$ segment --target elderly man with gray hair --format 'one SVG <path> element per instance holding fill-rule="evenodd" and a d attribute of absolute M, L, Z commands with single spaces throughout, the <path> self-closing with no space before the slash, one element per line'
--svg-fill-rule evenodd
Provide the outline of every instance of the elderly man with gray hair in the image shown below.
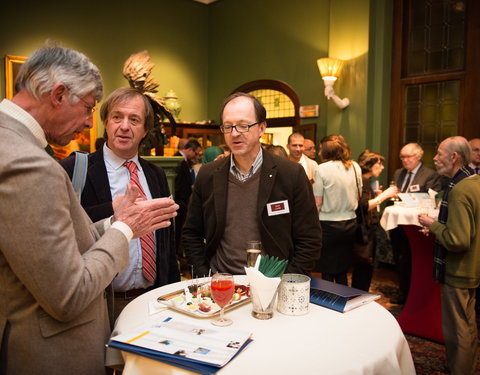
<path fill-rule="evenodd" d="M 62 167 L 44 151 L 48 142 L 65 145 L 84 129 L 92 127 L 92 116 L 97 102 L 102 98 L 103 88 L 101 77 L 97 68 L 85 55 L 70 49 L 49 44 L 35 51 L 20 69 L 16 83 L 17 94 L 11 99 L 0 102 L 0 197 L 0 313 L 0 374 L 70 374 L 90 375 L 105 374 L 104 360 L 105 346 L 110 334 L 105 289 L 117 274 L 126 268 L 129 260 L 128 245 L 129 240 L 168 226 L 178 207 L 171 199 L 166 198 L 138 201 L 139 189 L 130 183 L 125 194 L 115 197 L 113 216 L 96 223 L 92 222 L 81 206 L 68 176 Z"/>
<path fill-rule="evenodd" d="M 441 205 L 438 221 L 426 215 L 419 215 L 419 222 L 430 230 L 436 237 L 436 242 L 434 257 L 434 278 L 441 283 L 442 325 L 446 349 L 448 366 L 451 374 L 466 375 L 476 373 L 478 344 L 475 305 L 475 292 L 480 283 L 480 176 L 475 174 L 468 165 L 471 159 L 471 147 L 465 138 L 457 136 L 448 138 L 441 142 L 434 160 L 437 172 L 450 178 L 449 185 L 445 191 Z"/>
<path fill-rule="evenodd" d="M 402 147 L 399 156 L 403 167 L 394 172 L 393 179 L 399 191 L 403 193 L 418 192 L 426 192 L 430 189 L 437 191 L 442 190 L 442 178 L 435 170 L 425 165 L 422 161 L 424 152 L 422 147 L 417 143 L 408 143 Z M 399 281 L 399 292 L 398 297 L 390 299 L 392 303 L 401 304 L 405 303 L 410 286 L 411 272 L 411 251 L 409 241 L 403 228 L 400 226 L 389 232 L 392 246 L 392 250 Z"/>

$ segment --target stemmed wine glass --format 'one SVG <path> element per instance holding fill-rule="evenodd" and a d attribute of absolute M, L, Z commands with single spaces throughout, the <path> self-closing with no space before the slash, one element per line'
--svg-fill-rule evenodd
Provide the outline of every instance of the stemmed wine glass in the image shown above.
<path fill-rule="evenodd" d="M 434 208 L 434 201 L 433 203 L 431 199 L 425 198 L 427 199 L 421 199 L 419 208 L 420 212 L 420 215 L 426 215 L 428 216 L 430 212 L 431 211 L 429 210 Z M 422 227 L 419 231 L 425 235 L 425 236 L 429 236 L 429 228 L 427 227 L 422 226 Z"/>
<path fill-rule="evenodd" d="M 210 287 L 211 285 L 211 294 L 215 303 L 220 307 L 220 317 L 216 320 L 212 321 L 212 324 L 219 326 L 227 326 L 233 324 L 232 320 L 224 317 L 224 310 L 225 306 L 231 302 L 234 292 L 235 287 L 234 280 L 232 275 L 227 273 L 217 273 L 212 276 Z"/>

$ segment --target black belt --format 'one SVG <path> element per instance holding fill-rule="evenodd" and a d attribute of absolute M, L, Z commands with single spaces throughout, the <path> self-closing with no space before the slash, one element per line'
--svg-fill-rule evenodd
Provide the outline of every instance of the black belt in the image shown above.
<path fill-rule="evenodd" d="M 150 290 L 148 289 L 134 289 L 130 290 L 122 292 L 114 292 L 114 296 L 115 298 L 119 298 L 127 300 L 133 299 L 137 297 L 142 294 L 143 294 Z"/>

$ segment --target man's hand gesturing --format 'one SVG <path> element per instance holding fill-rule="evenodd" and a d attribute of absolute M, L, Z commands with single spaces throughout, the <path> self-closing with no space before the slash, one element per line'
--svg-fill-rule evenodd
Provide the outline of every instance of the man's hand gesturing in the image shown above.
<path fill-rule="evenodd" d="M 132 229 L 134 239 L 141 237 L 145 234 L 161 228 L 165 228 L 171 225 L 170 219 L 176 216 L 179 206 L 170 198 L 158 198 L 150 200 L 141 199 L 139 189 L 130 182 L 127 187 L 127 192 L 123 195 L 119 195 L 112 201 L 114 212 L 114 221 L 120 221 L 126 224 Z"/>

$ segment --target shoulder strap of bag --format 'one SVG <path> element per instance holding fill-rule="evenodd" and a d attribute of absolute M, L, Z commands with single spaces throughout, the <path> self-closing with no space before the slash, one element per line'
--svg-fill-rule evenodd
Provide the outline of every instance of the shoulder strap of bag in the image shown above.
<path fill-rule="evenodd" d="M 354 163 L 353 162 L 352 160 L 352 167 L 354 171 L 355 176 L 355 180 L 357 188 L 358 200 L 360 200 L 361 196 L 360 187 L 359 189 L 358 179 Z"/>
<path fill-rule="evenodd" d="M 86 152 L 76 151 L 75 154 L 75 162 L 73 174 L 72 182 L 74 189 L 77 194 L 79 201 L 81 201 L 81 196 L 86 180 L 87 171 L 88 163 L 88 155 Z"/>
<path fill-rule="evenodd" d="M 354 171 L 355 175 L 355 180 L 357 188 L 358 198 L 358 206 L 356 211 L 359 215 L 360 216 L 357 220 L 358 222 L 358 220 L 363 223 L 364 221 L 365 223 L 364 217 L 364 213 L 362 208 L 360 205 L 360 201 L 361 195 L 356 171 L 355 166 L 352 161 L 352 167 Z"/>

